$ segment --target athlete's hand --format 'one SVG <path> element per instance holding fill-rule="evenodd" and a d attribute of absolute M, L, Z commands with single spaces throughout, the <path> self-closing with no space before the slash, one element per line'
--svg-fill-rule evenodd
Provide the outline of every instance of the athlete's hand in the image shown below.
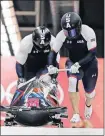
<path fill-rule="evenodd" d="M 48 73 L 51 75 L 57 73 L 58 73 L 58 68 L 53 66 L 54 65 L 49 65 L 51 66 L 47 67 L 48 69 Z"/>
<path fill-rule="evenodd" d="M 26 82 L 25 78 L 19 78 L 17 82 L 17 86 L 22 83 Z"/>
<path fill-rule="evenodd" d="M 70 71 L 72 73 L 79 73 L 79 68 L 81 67 L 77 61 L 76 63 L 71 66 Z"/>
<path fill-rule="evenodd" d="M 20 84 L 26 82 L 26 79 L 24 78 L 18 78 L 17 85 L 17 89 L 18 89 Z"/>

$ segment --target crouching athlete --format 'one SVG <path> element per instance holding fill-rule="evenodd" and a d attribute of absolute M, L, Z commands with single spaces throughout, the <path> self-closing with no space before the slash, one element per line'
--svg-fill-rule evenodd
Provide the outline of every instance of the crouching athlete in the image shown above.
<path fill-rule="evenodd" d="M 20 43 L 20 46 L 18 51 L 16 55 L 16 71 L 18 78 L 18 82 L 17 86 L 21 83 L 23 83 L 36 76 L 39 77 L 39 76 L 48 72 L 47 65 L 47 60 L 48 55 L 51 50 L 52 45 L 53 46 L 55 38 L 51 33 L 49 29 L 43 26 L 38 26 L 40 27 L 36 27 L 32 34 L 27 35 L 25 38 L 24 37 Z M 11 102 L 11 106 L 17 106 L 19 103 L 19 99 L 20 101 L 23 91 L 18 89 L 17 89 Z M 60 56 L 61 55 L 57 54 L 56 61 L 54 62 L 54 66 L 57 67 L 59 62 Z M 49 76 L 45 78 L 46 82 L 51 81 L 48 79 L 52 77 L 51 76 Z M 56 79 L 56 76 L 55 77 Z"/>

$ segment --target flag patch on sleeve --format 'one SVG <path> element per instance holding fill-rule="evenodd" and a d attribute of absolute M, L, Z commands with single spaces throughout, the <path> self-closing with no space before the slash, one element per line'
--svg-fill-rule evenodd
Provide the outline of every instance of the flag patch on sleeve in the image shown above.
<path fill-rule="evenodd" d="M 95 40 L 95 38 L 91 39 L 91 42 L 94 42 Z"/>

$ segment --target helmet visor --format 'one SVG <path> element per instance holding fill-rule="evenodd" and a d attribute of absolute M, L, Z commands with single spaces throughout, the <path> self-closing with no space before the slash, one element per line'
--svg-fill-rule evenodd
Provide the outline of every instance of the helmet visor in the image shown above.
<path fill-rule="evenodd" d="M 76 37 L 76 29 L 72 29 L 68 31 L 68 36 L 72 38 Z"/>
<path fill-rule="evenodd" d="M 65 37 L 66 36 L 70 38 L 76 38 L 77 36 L 77 32 L 75 28 L 73 29 L 72 29 L 68 31 L 69 30 L 64 30 Z"/>

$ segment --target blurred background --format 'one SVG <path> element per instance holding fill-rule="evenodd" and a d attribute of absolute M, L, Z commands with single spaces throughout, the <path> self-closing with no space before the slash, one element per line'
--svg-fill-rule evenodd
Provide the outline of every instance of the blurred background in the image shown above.
<path fill-rule="evenodd" d="M 11 1 L 1 1 L 1 6 L 2 10 L 1 17 L 1 55 L 3 56 L 7 56 L 14 55 L 18 47 L 18 44 L 21 39 L 32 32 L 36 26 L 43 25 L 44 25 L 49 28 L 54 36 L 61 30 L 60 21 L 61 17 L 67 12 L 74 11 L 78 13 L 81 17 L 84 25 L 85 24 L 86 24 L 93 28 L 96 33 L 97 39 L 98 50 L 97 55 L 99 57 L 103 57 L 104 55 L 104 0 L 90 0 L 92 1 L 86 0 L 67 0 L 69 1 L 63 0 L 40 0 L 15 0 Z M 61 48 L 61 56 L 68 56 L 68 53 L 65 48 Z"/>
<path fill-rule="evenodd" d="M 49 28 L 53 35 L 56 36 L 57 33 L 61 30 L 60 21 L 62 16 L 67 12 L 75 11 L 76 12 L 81 16 L 83 24 L 89 25 L 89 26 L 93 28 L 96 34 L 97 40 L 97 54 L 98 60 L 99 74 L 96 89 L 97 94 L 93 103 L 94 111 L 91 120 L 92 123 L 94 128 L 103 128 L 103 89 L 103 80 L 104 82 L 103 75 L 103 68 L 104 46 L 104 0 L 67 0 L 69 1 L 63 0 L 10 0 L 8 1 L 1 1 L 1 20 L 0 18 L 1 24 L 1 53 L 0 51 L 1 57 L 1 82 L 0 86 L 1 90 L 1 104 L 4 105 L 9 105 L 12 97 L 16 88 L 15 88 L 17 81 L 17 77 L 15 69 L 15 65 L 16 61 L 14 56 L 19 46 L 20 40 L 30 33 L 34 30 L 36 26 L 43 25 L 44 25 Z M 62 86 L 63 90 L 62 95 L 62 100 L 61 105 L 66 106 L 68 107 L 68 111 L 70 118 L 72 115 L 72 108 L 69 101 L 68 94 L 68 82 L 67 78 L 66 73 L 60 73 L 58 79 L 58 80 Z M 83 118 L 84 116 L 84 106 L 85 104 L 83 87 L 81 83 L 80 83 L 79 89 L 80 87 L 80 113 Z M 65 59 L 68 55 L 68 53 L 66 49 L 62 47 L 61 51 L 60 52 L 61 55 L 60 68 L 64 68 Z M 66 122 L 65 120 L 65 127 L 70 127 L 70 123 L 68 119 Z M 2 122 L 2 126 L 5 118 L 5 116 L 3 113 L 1 118 Z"/>

